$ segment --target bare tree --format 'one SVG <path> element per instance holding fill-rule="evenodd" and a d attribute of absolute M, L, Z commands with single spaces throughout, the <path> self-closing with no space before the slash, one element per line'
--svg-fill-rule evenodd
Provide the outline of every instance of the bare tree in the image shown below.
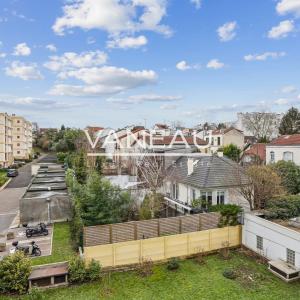
<path fill-rule="evenodd" d="M 166 175 L 165 165 L 164 162 L 164 158 L 161 154 L 153 152 L 147 152 L 140 155 L 137 165 L 137 169 L 139 180 L 144 183 L 144 185 L 149 191 L 147 202 L 148 209 L 149 209 L 151 214 L 151 218 L 154 218 L 156 212 L 160 211 L 162 206 L 162 197 L 159 193 L 159 189 L 162 187 L 164 179 Z"/>
<path fill-rule="evenodd" d="M 284 193 L 284 190 L 281 184 L 281 179 L 275 171 L 271 167 L 267 166 L 260 166 L 254 165 L 247 168 L 245 173 L 241 173 L 240 169 L 237 170 L 238 174 L 239 186 L 239 191 L 242 196 L 249 202 L 250 208 L 252 210 L 260 209 L 264 208 L 268 200 L 276 196 Z M 245 175 L 247 177 L 248 183 L 245 182 Z"/>
<path fill-rule="evenodd" d="M 254 112 L 252 113 L 247 113 L 243 114 L 243 122 L 247 130 L 254 136 L 258 139 L 268 139 L 272 136 L 279 126 L 279 121 L 276 113 L 258 112 Z"/>

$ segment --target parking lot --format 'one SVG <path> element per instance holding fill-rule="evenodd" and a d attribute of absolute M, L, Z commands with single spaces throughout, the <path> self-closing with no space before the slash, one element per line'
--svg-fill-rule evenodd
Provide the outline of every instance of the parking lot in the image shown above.
<path fill-rule="evenodd" d="M 25 246 L 29 246 L 31 242 L 31 241 L 35 241 L 38 246 L 40 247 L 42 255 L 40 256 L 46 256 L 51 255 L 52 244 L 53 232 L 53 226 L 47 226 L 49 233 L 47 236 L 34 236 L 30 238 L 27 238 L 25 233 L 26 229 L 25 227 L 9 230 L 14 233 L 14 238 L 6 241 L 6 251 L 4 252 L 0 252 L 0 256 L 4 256 L 8 254 L 11 248 L 13 248 L 12 243 L 16 241 L 18 241 L 20 245 Z"/>

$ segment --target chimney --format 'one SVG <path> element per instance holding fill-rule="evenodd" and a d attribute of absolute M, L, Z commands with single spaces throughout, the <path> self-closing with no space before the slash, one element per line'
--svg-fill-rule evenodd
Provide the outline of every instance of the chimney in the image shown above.
<path fill-rule="evenodd" d="M 194 160 L 192 158 L 188 158 L 187 164 L 188 170 L 188 176 L 192 174 L 194 170 Z"/>

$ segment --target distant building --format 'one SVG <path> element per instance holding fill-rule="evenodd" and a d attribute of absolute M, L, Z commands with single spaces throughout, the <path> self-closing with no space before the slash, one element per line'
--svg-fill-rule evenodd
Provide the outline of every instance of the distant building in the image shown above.
<path fill-rule="evenodd" d="M 245 165 L 249 165 L 254 164 L 261 165 L 266 163 L 266 144 L 260 143 L 258 143 L 251 146 L 250 145 L 250 149 L 246 150 L 243 155 L 241 159 L 242 164 Z"/>
<path fill-rule="evenodd" d="M 15 159 L 29 159 L 31 154 L 32 154 L 32 124 L 24 118 L 21 116 L 12 115 L 12 133 L 13 151 L 13 155 Z"/>
<path fill-rule="evenodd" d="M 155 124 L 154 129 L 153 127 L 153 131 L 154 131 L 156 135 L 163 136 L 167 136 L 171 135 L 171 129 L 168 125 L 164 124 Z"/>
<path fill-rule="evenodd" d="M 248 113 L 244 113 L 240 112 L 241 113 L 237 113 L 237 121 L 236 121 L 230 124 L 237 129 L 242 131 L 244 134 L 244 135 L 249 137 L 254 135 L 254 133 L 249 130 L 246 125 L 246 121 L 245 120 L 247 116 L 252 115 L 257 113 L 255 112 Z M 270 137 L 272 139 L 278 137 L 279 133 L 279 127 L 283 114 L 276 114 L 276 120 L 271 129 L 272 133 Z M 273 115 L 273 113 L 268 113 L 271 115 Z"/>
<path fill-rule="evenodd" d="M 230 127 L 225 129 L 207 130 L 202 131 L 197 135 L 204 140 L 210 145 L 210 149 L 212 153 L 216 152 L 221 148 L 226 146 L 230 144 L 235 144 L 238 148 L 243 149 L 245 144 L 245 140 L 243 132 L 233 127 Z"/>
<path fill-rule="evenodd" d="M 12 118 L 6 113 L 0 113 L 0 167 L 8 167 L 13 164 L 14 160 L 13 155 L 12 131 Z"/>
<path fill-rule="evenodd" d="M 266 146 L 266 161 L 268 164 L 271 163 L 276 163 L 281 160 L 288 161 L 292 161 L 296 163 L 298 165 L 300 165 L 300 134 L 295 134 L 293 135 L 284 135 L 274 140 Z"/>

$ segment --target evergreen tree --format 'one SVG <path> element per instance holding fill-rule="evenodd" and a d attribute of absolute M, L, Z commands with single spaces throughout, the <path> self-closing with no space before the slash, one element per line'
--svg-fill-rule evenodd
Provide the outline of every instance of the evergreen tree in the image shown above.
<path fill-rule="evenodd" d="M 79 153 L 79 155 L 75 164 L 75 173 L 77 180 L 80 184 L 84 184 L 86 182 L 87 176 L 87 169 L 85 155 L 83 151 Z"/>
<path fill-rule="evenodd" d="M 231 144 L 224 147 L 223 150 L 224 155 L 234 161 L 238 162 L 240 158 L 241 151 L 236 145 L 232 144 Z"/>
<path fill-rule="evenodd" d="M 293 134 L 300 133 L 300 113 L 298 109 L 293 107 L 290 109 L 289 109 L 282 119 L 279 129 L 280 134 L 283 135 L 289 135 Z"/>

